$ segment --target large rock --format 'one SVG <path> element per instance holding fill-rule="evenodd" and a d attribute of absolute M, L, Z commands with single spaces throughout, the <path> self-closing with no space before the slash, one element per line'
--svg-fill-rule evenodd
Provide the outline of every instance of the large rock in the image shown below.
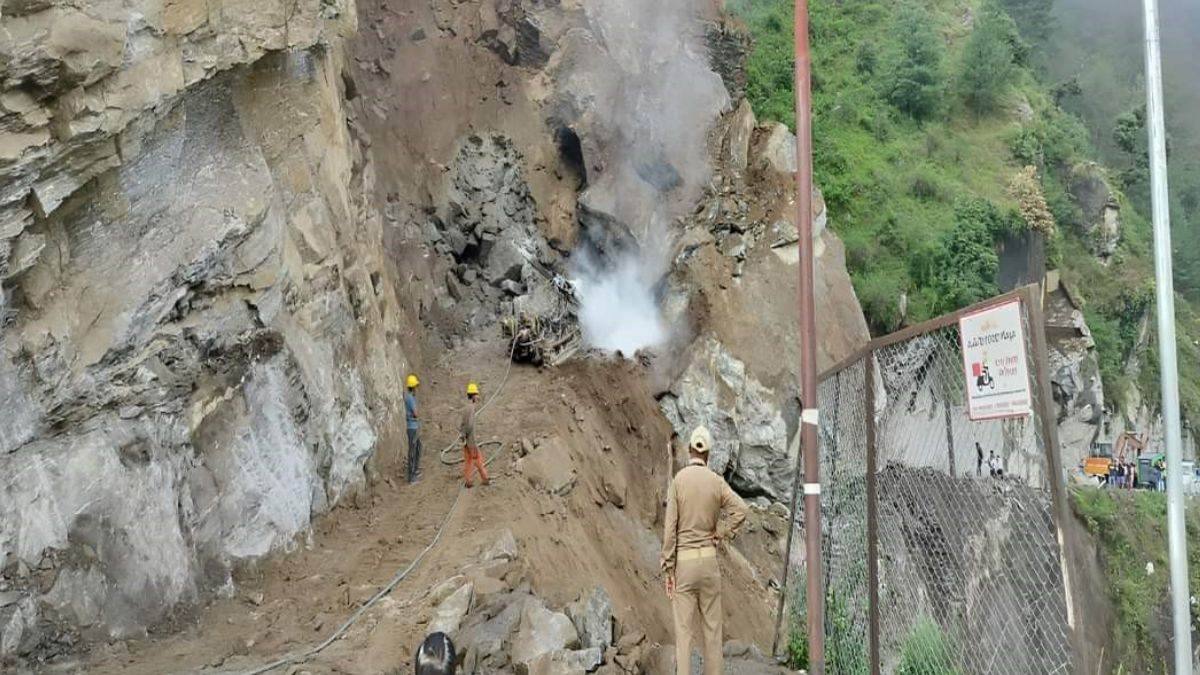
<path fill-rule="evenodd" d="M 544 441 L 533 453 L 516 461 L 516 468 L 534 487 L 553 494 L 566 495 L 572 490 L 577 480 L 575 467 L 569 449 L 561 439 L 553 438 Z"/>
<path fill-rule="evenodd" d="M 495 543 L 485 552 L 482 558 L 484 562 L 501 561 L 507 562 L 515 560 L 518 555 L 518 546 L 515 538 L 511 530 L 506 528 L 500 532 Z"/>
<path fill-rule="evenodd" d="M 612 600 L 604 586 L 597 586 L 589 593 L 567 607 L 567 611 L 579 634 L 582 646 L 586 648 L 596 648 L 602 652 L 613 644 L 614 623 Z"/>
<path fill-rule="evenodd" d="M 748 374 L 744 364 L 730 354 L 712 335 L 700 337 L 691 349 L 691 360 L 659 405 L 681 438 L 688 438 L 695 426 L 706 425 L 713 434 L 714 447 L 710 455 L 709 466 L 718 473 L 727 476 L 735 488 L 747 493 L 762 494 L 776 500 L 786 499 L 791 482 L 793 461 L 789 451 L 787 429 L 776 395 Z"/>
<path fill-rule="evenodd" d="M 469 581 L 440 603 L 437 608 L 428 629 L 430 633 L 441 632 L 452 635 L 458 631 L 463 619 L 470 609 L 472 600 L 474 596 L 474 584 Z"/>
<path fill-rule="evenodd" d="M 518 665 L 517 670 L 518 675 L 584 675 L 597 669 L 603 663 L 603 652 L 595 647 L 581 650 L 562 650 L 542 655 L 527 665 Z"/>
<path fill-rule="evenodd" d="M 745 169 L 748 164 L 750 143 L 756 123 L 754 114 L 747 99 L 743 99 L 730 120 L 726 138 L 725 158 L 729 165 L 738 169 Z"/>
<path fill-rule="evenodd" d="M 796 139 L 786 126 L 778 122 L 771 122 L 762 128 L 756 150 L 756 163 L 759 168 L 766 169 L 779 173 L 791 175 L 797 171 L 796 148 Z"/>
<path fill-rule="evenodd" d="M 531 599 L 526 602 L 522 612 L 519 630 L 512 646 L 511 658 L 515 667 L 528 669 L 533 662 L 541 656 L 565 650 L 575 649 L 580 646 L 578 633 L 567 615 L 549 610 L 539 599 Z"/>
<path fill-rule="evenodd" d="M 1068 181 L 1068 190 L 1083 212 L 1083 229 L 1088 236 L 1087 240 L 1092 252 L 1104 259 L 1110 257 L 1115 251 L 1120 239 L 1122 226 L 1120 215 L 1120 207 L 1115 190 L 1111 186 L 1111 181 L 1104 168 L 1093 162 L 1086 162 L 1072 167 Z"/>
<path fill-rule="evenodd" d="M 486 621 L 464 628 L 457 638 L 461 649 L 474 649 L 480 663 L 485 663 L 503 660 L 506 650 L 510 646 L 513 635 L 520 623 L 526 604 L 531 598 L 526 594 L 513 594 L 506 598 L 507 603 L 503 609 Z"/>

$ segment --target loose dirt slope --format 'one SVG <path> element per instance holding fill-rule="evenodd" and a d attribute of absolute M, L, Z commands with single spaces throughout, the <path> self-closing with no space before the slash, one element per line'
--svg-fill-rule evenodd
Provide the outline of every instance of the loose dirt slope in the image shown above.
<path fill-rule="evenodd" d="M 526 579 L 551 606 L 562 606 L 599 584 L 611 594 L 619 631 L 643 631 L 650 641 L 669 642 L 670 613 L 657 573 L 661 501 L 667 477 L 667 427 L 645 387 L 641 365 L 597 360 L 576 363 L 560 370 L 540 371 L 514 365 L 501 395 L 480 420 L 481 440 L 504 440 L 506 448 L 492 463 L 493 485 L 465 492 L 439 544 L 396 590 L 304 669 L 313 672 L 378 673 L 406 665 L 430 615 L 425 595 L 431 587 L 453 575 L 495 541 L 500 529 L 511 528 L 519 543 L 519 568 L 509 573 Z M 461 389 L 468 377 L 478 377 L 487 395 L 502 382 L 507 346 L 497 340 L 467 345 L 445 357 L 424 385 L 427 454 L 424 480 L 415 486 L 402 485 L 402 448 L 389 448 L 380 454 L 379 483 L 370 502 L 337 510 L 321 521 L 304 549 L 240 573 L 236 597 L 219 600 L 195 615 L 176 619 L 178 634 L 101 648 L 85 662 L 60 666 L 102 673 L 224 672 L 245 670 L 322 641 L 359 605 L 425 548 L 454 501 L 461 482 L 459 472 L 437 462 L 437 449 L 455 439 Z M 773 597 L 752 565 L 738 549 L 723 556 L 728 637 L 768 645 Z M 540 490 L 514 468 L 521 439 L 539 443 L 532 457 L 560 447 L 576 472 L 575 486 L 563 497 Z M 756 522 L 768 516 L 756 513 L 741 547 L 765 564 L 771 537 Z M 609 496 L 623 491 L 624 500 Z"/>

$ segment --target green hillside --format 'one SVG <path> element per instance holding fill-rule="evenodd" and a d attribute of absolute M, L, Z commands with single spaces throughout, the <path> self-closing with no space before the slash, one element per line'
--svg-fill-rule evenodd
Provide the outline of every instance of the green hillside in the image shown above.
<path fill-rule="evenodd" d="M 868 0 L 814 0 L 810 3 L 813 58 L 815 175 L 830 208 L 831 225 L 845 241 L 851 277 L 873 331 L 882 334 L 996 294 L 997 242 L 1007 234 L 1033 228 L 1046 234 L 1048 262 L 1083 295 L 1086 317 L 1096 339 L 1106 394 L 1113 409 L 1123 406 L 1132 383 L 1151 404 L 1159 397 L 1153 335 L 1136 383 L 1125 375 L 1125 363 L 1136 345 L 1142 318 L 1154 305 L 1150 226 L 1141 200 L 1125 196 L 1122 168 L 1106 171 L 1122 209 L 1123 235 L 1107 267 L 1092 254 L 1081 207 L 1069 190 L 1073 173 L 1101 158 L 1094 144 L 1097 133 L 1064 106 L 1064 99 L 1087 97 L 1087 92 L 1052 87 L 1042 57 L 1044 41 L 1054 39 L 1055 23 L 1037 19 L 1050 0 L 915 0 L 907 2 Z M 729 0 L 728 7 L 746 22 L 756 42 L 748 62 L 748 95 L 757 116 L 792 124 L 792 0 Z M 1200 373 L 1200 316 L 1182 297 L 1179 306 L 1180 354 L 1185 415 L 1200 415 L 1200 383 L 1186 373 Z M 1190 273 L 1191 258 L 1176 263 Z M 1131 139 L 1144 131 L 1128 128 Z"/>

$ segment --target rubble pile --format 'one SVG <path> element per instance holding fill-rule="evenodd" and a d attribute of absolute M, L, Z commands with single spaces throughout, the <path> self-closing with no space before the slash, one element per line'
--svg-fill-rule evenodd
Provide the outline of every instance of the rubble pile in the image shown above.
<path fill-rule="evenodd" d="M 518 675 L 564 675 L 644 673 L 651 675 L 670 675 L 675 672 L 673 646 L 652 643 L 638 627 L 621 625 L 614 617 L 613 600 L 603 586 L 596 586 L 563 608 L 557 610 L 537 595 L 529 580 L 529 570 L 520 557 L 518 544 L 510 530 L 501 530 L 494 545 L 460 572 L 434 587 L 425 599 L 430 605 L 422 617 L 429 618 L 428 632 L 442 631 L 452 635 L 464 673 L 514 673 Z M 784 673 L 789 672 L 772 664 L 756 646 L 732 640 L 726 644 L 727 672 L 738 674 Z M 698 673 L 699 653 L 693 658 Z"/>

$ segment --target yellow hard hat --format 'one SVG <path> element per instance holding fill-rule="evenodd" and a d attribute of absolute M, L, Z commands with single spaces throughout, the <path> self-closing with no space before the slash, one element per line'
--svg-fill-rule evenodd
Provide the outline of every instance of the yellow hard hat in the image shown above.
<path fill-rule="evenodd" d="M 406 381 L 406 386 L 409 388 L 415 388 L 419 386 L 419 381 L 418 377 L 414 374 L 408 374 Z"/>
<path fill-rule="evenodd" d="M 478 384 L 474 382 L 470 382 L 467 386 L 467 395 L 479 395 L 480 392 Z"/>

